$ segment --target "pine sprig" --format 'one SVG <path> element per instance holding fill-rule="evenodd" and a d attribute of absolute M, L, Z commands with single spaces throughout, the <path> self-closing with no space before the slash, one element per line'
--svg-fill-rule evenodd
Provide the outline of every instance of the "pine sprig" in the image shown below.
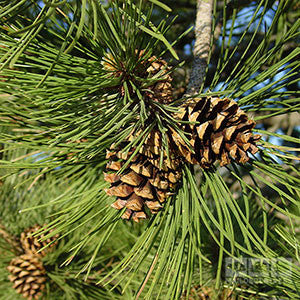
<path fill-rule="evenodd" d="M 164 137 L 163 150 L 170 152 L 167 141 L 168 130 L 173 129 L 188 143 L 190 137 L 180 128 L 184 122 L 173 117 L 181 103 L 186 102 L 186 98 L 178 99 L 169 105 L 146 100 L 144 96 L 155 83 L 176 72 L 172 67 L 169 71 L 145 76 L 136 70 L 150 66 L 148 60 L 154 55 L 158 58 L 168 50 L 176 58 L 176 54 L 166 36 L 171 28 L 165 20 L 155 23 L 152 18 L 157 6 L 127 1 L 110 1 L 103 3 L 88 1 L 48 1 L 43 7 L 38 2 L 16 1 L 0 6 L 0 12 L 3 35 L 1 42 L 0 119 L 1 131 L 0 142 L 4 144 L 0 165 L 6 169 L 0 173 L 5 182 L 2 200 L 15 199 L 1 208 L 11 231 L 18 233 L 34 219 L 42 222 L 47 215 L 52 215 L 49 224 L 67 243 L 49 258 L 49 265 L 60 257 L 60 263 L 69 263 L 69 275 L 57 267 L 50 276 L 65 292 L 66 300 L 75 295 L 84 299 L 119 297 L 119 293 L 124 292 L 123 299 L 143 296 L 147 299 L 177 299 L 197 285 L 204 285 L 213 277 L 216 290 L 223 284 L 225 259 L 243 257 L 272 260 L 279 256 L 292 255 L 292 262 L 288 264 L 286 260 L 279 264 L 278 276 L 285 282 L 278 284 L 251 285 L 236 288 L 245 291 L 259 291 L 262 298 L 274 293 L 280 297 L 295 297 L 297 291 L 291 280 L 298 281 L 296 230 L 299 220 L 299 174 L 295 147 L 273 146 L 267 141 L 261 141 L 260 152 L 245 166 L 234 164 L 227 168 L 213 167 L 209 170 L 195 170 L 185 163 L 182 183 L 160 212 L 143 226 L 119 221 L 122 211 L 116 212 L 109 207 L 113 200 L 102 191 L 107 186 L 102 175 L 106 161 L 105 152 L 115 141 L 118 146 L 133 132 L 138 133 L 124 150 L 135 149 L 125 168 L 140 150 L 147 134 L 156 127 Z M 242 17 L 252 14 L 247 24 L 240 24 L 239 8 L 234 8 L 231 15 L 227 16 L 224 2 L 223 28 L 219 41 L 221 45 L 214 76 L 197 97 L 217 96 L 234 98 L 247 112 L 262 113 L 254 118 L 261 120 L 276 115 L 299 111 L 299 93 L 296 89 L 299 51 L 296 47 L 287 53 L 283 53 L 284 47 L 299 36 L 299 21 L 289 22 L 287 13 L 294 1 L 271 2 L 263 0 L 252 4 Z M 299 143 L 299 138 L 269 131 L 263 127 L 257 127 L 257 132 L 278 138 L 279 142 Z M 113 294 L 94 286 L 95 282 L 105 284 Z M 29 218 L 20 218 L 12 213 L 16 208 Z M 274 12 L 271 23 L 264 25 L 270 10 Z M 73 292 L 79 288 L 88 288 L 88 295 Z M 100 264 L 105 270 L 98 276 L 94 274 Z M 158 1 L 151 2 L 169 11 L 168 7 Z M 107 266 L 109 258 L 116 260 L 115 264 Z M 212 39 L 210 58 L 215 54 Z M 113 66 L 112 71 L 105 68 L 105 63 Z M 285 229 L 292 227 L 293 231 L 285 235 Z M 262 267 L 263 278 L 270 277 Z M 89 286 L 90 276 L 95 276 Z"/>

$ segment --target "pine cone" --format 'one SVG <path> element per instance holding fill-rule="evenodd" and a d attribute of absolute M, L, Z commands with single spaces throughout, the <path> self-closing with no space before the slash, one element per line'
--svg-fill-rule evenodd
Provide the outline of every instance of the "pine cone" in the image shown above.
<path fill-rule="evenodd" d="M 256 146 L 256 142 L 260 139 L 261 135 L 253 135 L 251 132 L 255 125 L 254 121 L 249 119 L 243 110 L 241 110 L 236 102 L 227 98 L 222 99 L 214 97 L 206 97 L 202 98 L 196 98 L 181 108 L 179 113 L 174 117 L 183 121 L 198 122 L 198 124 L 184 124 L 182 128 L 189 140 L 191 147 L 195 153 L 193 153 L 180 136 L 172 129 L 173 139 L 178 148 L 180 154 L 189 162 L 193 164 L 198 164 L 203 168 L 209 168 L 215 161 L 219 160 L 221 166 L 228 164 L 233 160 L 239 163 L 246 163 L 249 159 L 247 152 L 254 154 L 259 150 Z"/>
<path fill-rule="evenodd" d="M 123 145 L 115 149 L 113 145 L 107 153 L 107 157 L 109 161 L 106 168 L 109 172 L 104 174 L 105 180 L 111 183 L 111 187 L 105 191 L 108 195 L 118 197 L 116 201 L 112 204 L 113 208 L 118 209 L 127 208 L 122 217 L 124 219 L 128 219 L 132 218 L 136 222 L 147 217 L 144 206 L 148 207 L 153 214 L 157 213 L 161 208 L 166 199 L 172 192 L 181 177 L 181 173 L 179 168 L 180 160 L 173 158 L 168 159 L 166 153 L 163 153 L 163 163 L 160 168 L 160 155 L 162 147 L 162 138 L 160 132 L 153 130 L 146 139 L 144 144 L 139 151 L 130 162 L 122 174 L 116 174 L 136 149 L 130 149 L 129 153 L 125 153 L 121 150 L 131 140 L 135 138 L 132 134 Z"/>
<path fill-rule="evenodd" d="M 17 293 L 22 294 L 26 298 L 30 300 L 35 299 L 39 299 L 45 287 L 46 276 L 46 272 L 43 264 L 38 257 L 29 254 L 25 254 L 12 259 L 12 260 L 7 268 L 11 275 L 9 275 L 9 279 L 13 284 L 13 288 L 16 289 Z"/>
<path fill-rule="evenodd" d="M 151 86 L 146 88 L 151 91 L 150 92 L 146 92 L 146 96 L 150 99 L 151 99 L 160 103 L 167 104 L 172 102 L 173 101 L 172 96 L 172 78 L 169 73 L 170 69 L 165 61 L 154 56 L 153 56 L 148 59 L 148 62 L 151 62 L 151 64 L 147 69 L 148 74 L 152 77 L 159 73 L 159 77 L 164 77 L 164 80 L 161 80 L 156 82 Z"/>
<path fill-rule="evenodd" d="M 163 77 L 163 79 L 156 81 L 153 85 L 145 87 L 145 100 L 151 100 L 166 104 L 172 102 L 172 78 L 169 73 L 170 72 L 170 68 L 164 60 L 156 57 L 157 56 L 152 56 L 148 59 L 144 58 L 145 52 L 146 51 L 142 50 L 138 54 L 140 59 L 134 71 L 136 76 L 142 78 L 146 78 Z M 108 53 L 102 63 L 103 68 L 110 73 L 115 77 L 120 77 L 124 78 L 131 77 L 127 72 L 125 64 L 121 62 L 119 67 L 111 53 Z M 124 95 L 124 91 L 121 86 L 121 94 Z"/>
<path fill-rule="evenodd" d="M 21 245 L 24 250 L 25 253 L 29 254 L 33 254 L 33 255 L 42 257 L 46 255 L 46 253 L 50 251 L 52 247 L 54 247 L 58 242 L 57 238 L 58 240 L 59 235 L 57 234 L 54 236 L 43 241 L 39 241 L 39 239 L 43 239 L 47 234 L 53 231 L 54 230 L 51 230 L 38 236 L 32 236 L 34 233 L 42 228 L 42 226 L 38 225 L 36 225 L 27 229 L 26 229 L 21 233 L 20 240 Z M 50 243 L 51 243 L 48 247 L 43 250 L 39 252 L 38 251 Z"/>

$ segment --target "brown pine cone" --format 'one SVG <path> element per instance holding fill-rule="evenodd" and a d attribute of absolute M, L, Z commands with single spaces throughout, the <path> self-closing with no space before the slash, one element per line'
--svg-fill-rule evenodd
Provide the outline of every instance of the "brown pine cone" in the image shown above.
<path fill-rule="evenodd" d="M 215 97 L 202 97 L 193 99 L 180 108 L 180 112 L 174 116 L 179 120 L 194 122 L 194 124 L 189 123 L 181 126 L 186 135 L 194 152 L 194 154 L 175 130 L 172 130 L 173 139 L 178 148 L 179 153 L 189 162 L 193 164 L 198 164 L 203 168 L 208 168 L 216 161 L 220 161 L 221 166 L 228 164 L 233 160 L 239 163 L 245 163 L 249 160 L 248 153 L 255 154 L 258 150 L 255 143 L 260 139 L 261 135 L 253 135 L 252 130 L 256 124 L 253 120 L 249 120 L 245 112 L 241 110 L 236 102 L 227 98 L 222 99 Z"/>
<path fill-rule="evenodd" d="M 10 273 L 9 279 L 13 284 L 13 288 L 20 294 L 24 297 L 30 300 L 35 299 L 39 299 L 42 294 L 42 292 L 45 288 L 46 276 L 46 271 L 40 259 L 36 256 L 29 254 L 25 254 L 14 258 L 11 260 L 10 264 L 7 268 Z"/>
<path fill-rule="evenodd" d="M 52 232 L 54 230 L 51 230 L 38 236 L 32 236 L 34 233 L 42 228 L 42 226 L 38 225 L 34 226 L 24 230 L 21 234 L 20 238 L 20 242 L 23 249 L 26 254 L 31 254 L 42 257 L 46 255 L 46 253 L 50 251 L 52 247 L 53 247 L 58 244 L 58 239 L 59 235 L 57 234 L 54 236 L 45 240 L 41 241 L 39 241 L 39 239 L 43 239 L 47 234 Z M 51 243 L 48 247 L 43 250 L 39 252 L 38 251 L 50 243 Z"/>
<path fill-rule="evenodd" d="M 147 69 L 148 74 L 153 78 L 156 74 L 160 77 L 164 77 L 164 79 L 156 82 L 154 84 L 146 88 L 151 91 L 146 93 L 146 94 L 148 98 L 158 102 L 160 103 L 167 104 L 172 102 L 173 101 L 172 94 L 172 78 L 170 74 L 169 75 L 170 68 L 165 60 L 159 59 L 157 57 L 153 56 L 148 59 L 148 62 L 151 62 L 151 64 Z"/>
<path fill-rule="evenodd" d="M 146 52 L 142 49 L 138 54 L 140 59 L 138 62 L 134 72 L 138 77 L 143 78 L 152 78 L 163 77 L 162 80 L 157 80 L 151 86 L 144 87 L 144 91 L 145 101 L 150 100 L 165 104 L 171 103 L 173 101 L 172 96 L 172 78 L 169 73 L 170 72 L 170 68 L 165 60 L 152 56 L 148 59 L 144 57 Z M 131 75 L 126 74 L 128 72 L 125 68 L 125 63 L 120 62 L 120 65 L 117 64 L 112 54 L 108 53 L 105 58 L 102 62 L 103 68 L 111 74 L 111 76 L 118 77 L 126 78 Z M 124 95 L 124 92 L 121 86 L 121 94 Z"/>
<path fill-rule="evenodd" d="M 159 131 L 153 130 L 148 136 L 144 144 L 139 151 L 133 158 L 125 169 L 121 174 L 117 173 L 133 153 L 135 149 L 131 149 L 128 153 L 121 152 L 123 147 L 114 148 L 114 145 L 107 153 L 107 157 L 109 161 L 106 168 L 108 172 L 104 174 L 105 180 L 111 183 L 111 187 L 105 191 L 109 195 L 119 197 L 111 206 L 117 209 L 127 208 L 122 217 L 124 219 L 128 219 L 132 218 L 136 222 L 147 217 L 145 210 L 145 206 L 154 214 L 160 210 L 167 197 L 172 194 L 177 184 L 181 177 L 180 165 L 180 161 L 171 156 L 170 160 L 163 151 L 163 162 L 160 167 L 160 154 L 162 150 L 162 137 Z M 135 136 L 131 135 L 128 139 L 122 146 L 125 146 Z"/>

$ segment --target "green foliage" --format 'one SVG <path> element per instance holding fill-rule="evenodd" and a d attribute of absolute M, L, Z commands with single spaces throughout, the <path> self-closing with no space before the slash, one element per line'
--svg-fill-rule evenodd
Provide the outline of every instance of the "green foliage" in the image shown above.
<path fill-rule="evenodd" d="M 299 293 L 299 285 L 300 175 L 296 146 L 300 143 L 299 137 L 269 131 L 261 125 L 254 129 L 263 135 L 259 153 L 245 166 L 234 164 L 222 169 L 218 165 L 205 172 L 186 164 L 181 185 L 158 214 L 142 224 L 134 224 L 120 220 L 121 213 L 110 209 L 112 199 L 103 192 L 107 185 L 102 175 L 106 162 L 105 153 L 113 142 L 118 144 L 133 131 L 142 133 L 126 147 L 125 151 L 134 146 L 137 153 L 151 128 L 157 128 L 165 135 L 170 126 L 183 135 L 172 115 L 186 99 L 180 96 L 169 105 L 145 101 L 143 95 L 149 86 L 162 78 L 165 74 L 145 78 L 140 76 L 141 61 L 153 55 L 166 57 L 174 67 L 169 72 L 175 78 L 173 90 L 182 87 L 182 71 L 185 67 L 175 61 L 179 54 L 187 56 L 183 49 L 193 38 L 187 27 L 191 18 L 181 26 L 178 20 L 183 16 L 193 14 L 189 8 L 182 11 L 174 3 L 174 11 L 180 11 L 179 19 L 172 19 L 172 2 L 148 1 L 43 1 L 30 1 L 22 0 L 0 5 L 1 36 L 0 47 L 1 58 L 0 101 L 0 142 L 3 146 L 1 163 L 2 188 L 0 212 L 1 220 L 11 234 L 18 236 L 23 229 L 37 223 L 47 223 L 60 233 L 61 241 L 56 251 L 45 258 L 51 280 L 59 287 L 57 294 L 49 287 L 49 299 L 133 299 L 140 296 L 146 299 L 178 299 L 194 286 L 210 284 L 217 289 L 224 283 L 226 259 L 243 257 L 275 261 L 278 267 L 276 275 L 283 280 L 272 282 L 272 275 L 261 265 L 262 282 L 251 282 L 243 287 L 230 282 L 237 289 L 267 298 L 272 295 L 278 299 L 295 299 Z M 259 121 L 275 116 L 299 111 L 299 92 L 297 88 L 300 49 L 292 43 L 299 40 L 299 19 L 295 10 L 296 1 L 261 1 L 249 3 L 247 12 L 242 11 L 243 6 L 225 5 L 228 1 L 215 1 L 213 32 L 221 28 L 220 36 L 211 41 L 210 63 L 206 79 L 198 96 L 216 95 L 236 99 L 241 107 Z M 10 293 L 6 275 L 0 272 L 3 297 Z M 123 76 L 117 76 L 103 66 L 108 62 Z M 193 7 L 195 1 L 182 1 L 183 5 Z M 272 145 L 268 138 L 277 137 L 278 145 Z M 269 13 L 274 13 L 269 24 L 264 23 Z M 240 22 L 243 17 L 247 20 L 247 24 Z"/>

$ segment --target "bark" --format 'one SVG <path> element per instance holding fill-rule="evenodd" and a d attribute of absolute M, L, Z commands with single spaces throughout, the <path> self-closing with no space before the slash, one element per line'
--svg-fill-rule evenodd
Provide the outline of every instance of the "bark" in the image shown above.
<path fill-rule="evenodd" d="M 197 0 L 197 12 L 195 26 L 195 42 L 193 54 L 194 54 L 194 60 L 191 72 L 188 86 L 186 94 L 189 95 L 197 94 L 204 80 L 207 64 L 208 57 L 210 48 L 211 32 L 212 16 L 213 0 Z"/>

